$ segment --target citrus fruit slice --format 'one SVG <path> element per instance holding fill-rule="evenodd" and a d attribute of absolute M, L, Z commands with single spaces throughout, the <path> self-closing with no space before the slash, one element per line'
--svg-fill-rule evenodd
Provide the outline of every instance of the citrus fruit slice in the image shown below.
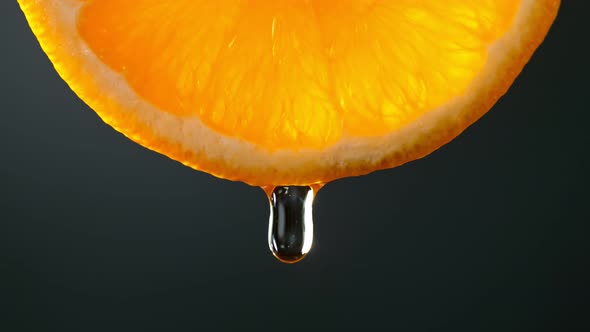
<path fill-rule="evenodd" d="M 172 1 L 150 0 L 123 1 L 113 0 L 18 0 L 34 33 L 60 75 L 78 95 L 107 123 L 134 141 L 189 166 L 223 178 L 243 181 L 252 185 L 308 185 L 396 166 L 426 155 L 452 139 L 486 112 L 504 94 L 545 36 L 558 11 L 559 0 L 389 0 L 178 0 Z"/>

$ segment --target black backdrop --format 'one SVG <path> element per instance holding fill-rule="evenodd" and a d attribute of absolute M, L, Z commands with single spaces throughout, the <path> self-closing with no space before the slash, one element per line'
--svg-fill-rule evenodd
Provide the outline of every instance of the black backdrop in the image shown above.
<path fill-rule="evenodd" d="M 505 97 L 488 114 L 451 143 L 427 157 L 398 168 L 329 183 L 319 194 L 315 204 L 316 240 L 310 256 L 297 265 L 282 265 L 271 256 L 266 245 L 268 207 L 262 190 L 197 172 L 134 144 L 102 123 L 62 82 L 38 46 L 14 0 L 0 2 L 0 256 L 0 331 L 138 331 L 157 330 L 186 331 L 254 328 L 258 330 L 351 329 L 384 327 L 402 331 L 539 331 L 589 330 L 589 265 L 588 225 L 589 218 L 588 97 L 588 1 L 565 0 L 558 18 L 547 39 Z"/>

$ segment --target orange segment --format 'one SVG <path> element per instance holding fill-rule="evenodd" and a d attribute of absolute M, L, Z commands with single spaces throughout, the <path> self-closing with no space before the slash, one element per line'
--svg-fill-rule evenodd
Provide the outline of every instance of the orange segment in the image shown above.
<path fill-rule="evenodd" d="M 182 116 L 194 114 L 199 111 L 195 107 L 195 99 L 203 95 L 204 88 L 212 74 L 212 69 L 227 36 L 231 33 L 238 8 L 238 1 L 162 1 L 154 0 L 134 1 L 102 0 L 100 1 L 78 1 L 83 3 L 77 18 L 77 28 L 81 37 L 98 57 L 114 71 L 123 75 L 130 86 L 140 95 L 160 109 Z"/>
<path fill-rule="evenodd" d="M 487 56 L 487 48 L 509 29 L 520 3 L 513 0 L 492 0 L 470 1 L 459 0 L 441 1 L 418 1 L 412 0 L 390 1 L 351 1 L 318 1 L 321 30 L 330 54 L 331 68 L 336 97 L 344 114 L 345 131 L 352 135 L 384 135 L 412 121 L 427 111 L 431 110 L 463 92 L 476 75 L 481 71 Z"/>
<path fill-rule="evenodd" d="M 181 116 L 196 115 L 209 126 L 222 134 L 242 138 L 270 149 L 277 148 L 323 147 L 336 141 L 341 135 L 342 128 L 340 116 L 328 96 L 328 71 L 322 56 L 319 33 L 316 29 L 313 8 L 308 4 L 297 1 L 172 1 L 165 2 L 150 0 L 123 2 L 116 0 L 91 1 L 82 9 L 78 22 L 78 29 L 82 38 L 106 65 L 123 75 L 134 90 L 145 99 L 164 111 Z"/>
<path fill-rule="evenodd" d="M 560 0 L 390 0 L 221 0 L 217 1 L 191 0 L 164 1 L 156 0 L 18 0 L 41 45 L 59 73 L 69 85 L 104 121 L 136 142 L 191 167 L 224 178 L 243 181 L 253 185 L 309 185 L 397 166 L 424 156 L 451 140 L 490 109 L 505 92 L 545 37 L 558 11 Z"/>

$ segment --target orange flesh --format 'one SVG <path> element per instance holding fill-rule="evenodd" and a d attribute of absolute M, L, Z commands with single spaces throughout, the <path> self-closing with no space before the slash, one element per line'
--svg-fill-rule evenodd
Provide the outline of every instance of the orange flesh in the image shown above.
<path fill-rule="evenodd" d="M 123 75 L 138 95 L 163 111 L 185 117 L 195 116 L 222 135 L 237 137 L 268 149 L 320 149 L 329 146 L 344 136 L 379 136 L 397 129 L 463 92 L 485 63 L 488 47 L 508 30 L 518 9 L 518 2 L 511 0 L 384 1 L 372 0 L 180 0 L 172 1 L 150 0 L 124 1 L 114 0 L 84 1 L 77 27 L 83 39 L 105 64 Z"/>

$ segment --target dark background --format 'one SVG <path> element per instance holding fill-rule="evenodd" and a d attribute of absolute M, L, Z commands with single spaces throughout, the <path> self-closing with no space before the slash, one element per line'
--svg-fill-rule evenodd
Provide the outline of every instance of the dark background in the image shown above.
<path fill-rule="evenodd" d="M 316 239 L 311 254 L 298 265 L 282 265 L 270 255 L 266 244 L 268 207 L 262 190 L 197 172 L 131 142 L 107 126 L 71 92 L 54 71 L 30 31 L 15 1 L 0 2 L 0 304 L 0 331 L 184 331 L 238 329 L 297 331 L 318 328 L 326 330 L 371 329 L 410 331 L 590 331 L 589 214 L 588 99 L 588 1 L 565 0 L 556 23 L 544 43 L 508 93 L 486 116 L 449 144 L 429 156 L 401 167 L 329 183 L 319 194 L 315 203 Z"/>

